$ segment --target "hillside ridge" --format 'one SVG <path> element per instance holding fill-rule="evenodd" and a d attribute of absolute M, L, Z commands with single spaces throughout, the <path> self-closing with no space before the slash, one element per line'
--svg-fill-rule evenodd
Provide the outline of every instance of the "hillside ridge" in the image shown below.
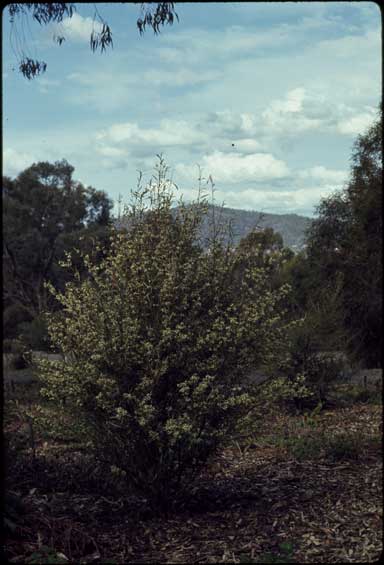
<path fill-rule="evenodd" d="M 245 210 L 214 205 L 217 220 L 226 223 L 231 220 L 233 235 L 233 242 L 235 246 L 253 229 L 259 229 L 272 228 L 275 232 L 279 232 L 283 239 L 284 245 L 297 252 L 304 248 L 305 240 L 305 231 L 310 227 L 312 220 L 308 217 L 294 213 L 280 214 L 256 211 L 257 210 Z M 203 241 L 208 238 L 209 230 L 209 211 L 202 224 L 201 237 Z M 124 219 L 115 221 L 116 226 L 124 226 Z M 172 210 L 175 214 L 178 208 L 176 205 Z M 208 211 L 212 210 L 213 206 L 211 204 Z"/>

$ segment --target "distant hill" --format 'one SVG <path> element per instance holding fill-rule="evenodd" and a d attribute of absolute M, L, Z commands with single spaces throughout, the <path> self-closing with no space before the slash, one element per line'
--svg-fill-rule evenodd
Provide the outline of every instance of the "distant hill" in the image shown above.
<path fill-rule="evenodd" d="M 279 232 L 283 238 L 284 245 L 295 251 L 302 249 L 305 241 L 305 230 L 310 226 L 311 222 L 310 218 L 294 214 L 275 214 L 237 209 L 229 208 L 225 207 L 221 209 L 215 207 L 215 211 L 219 212 L 224 222 L 228 222 L 231 218 L 235 245 L 254 228 L 264 229 L 268 227 L 273 229 L 275 232 Z M 202 232 L 204 236 L 208 235 L 208 218 L 204 223 L 203 229 L 206 233 Z"/>
<path fill-rule="evenodd" d="M 303 248 L 305 237 L 305 230 L 311 225 L 311 219 L 307 217 L 294 214 L 273 214 L 255 211 L 251 211 L 224 207 L 222 208 L 215 206 L 214 210 L 217 218 L 221 217 L 221 221 L 226 222 L 232 219 L 232 226 L 234 242 L 235 245 L 254 228 L 264 229 L 268 227 L 281 234 L 283 238 L 284 245 L 290 248 L 294 251 L 298 251 Z M 208 226 L 209 222 L 209 216 L 207 216 L 202 225 L 202 240 L 207 239 L 209 232 Z M 120 221 L 119 225 L 124 225 L 124 221 Z M 212 213 L 212 206 L 210 206 L 210 213 Z M 174 208 L 175 214 L 178 208 Z"/>

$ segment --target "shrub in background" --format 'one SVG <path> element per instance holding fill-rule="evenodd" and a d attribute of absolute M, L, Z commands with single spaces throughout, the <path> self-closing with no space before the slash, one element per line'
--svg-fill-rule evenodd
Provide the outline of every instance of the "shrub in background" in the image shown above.
<path fill-rule="evenodd" d="M 197 475 L 208 458 L 231 433 L 235 424 L 249 408 L 251 400 L 242 381 L 252 367 L 270 363 L 283 344 L 287 329 L 283 320 L 281 305 L 289 289 L 285 286 L 272 291 L 262 268 L 249 265 L 238 280 L 239 255 L 223 242 L 223 230 L 211 217 L 211 233 L 208 253 L 198 242 L 199 227 L 208 207 L 206 197 L 200 190 L 197 202 L 187 206 L 180 200 L 176 215 L 172 214 L 173 186 L 167 177 L 167 169 L 161 157 L 155 175 L 146 187 L 140 181 L 125 212 L 127 230 L 113 235 L 110 251 L 101 263 L 95 265 L 89 256 L 83 257 L 89 272 L 87 279 L 68 283 L 63 294 L 51 290 L 63 307 L 60 317 L 49 317 L 49 331 L 52 342 L 67 358 L 67 362 L 41 360 L 40 367 L 46 396 L 55 400 L 65 399 L 79 409 L 92 431 L 91 440 L 97 454 L 132 487 L 143 494 L 155 505 L 165 506 L 173 493 L 189 483 Z"/>
<path fill-rule="evenodd" d="M 48 331 L 46 321 L 43 315 L 41 315 L 28 322 L 22 322 L 19 326 L 19 332 L 20 338 L 27 346 L 33 350 L 44 351 L 48 351 L 50 347 L 49 340 Z"/>
<path fill-rule="evenodd" d="M 279 372 L 282 376 L 283 387 L 286 400 L 300 410 L 314 406 L 321 402 L 324 406 L 329 398 L 329 394 L 335 383 L 341 380 L 345 367 L 345 361 L 338 354 L 331 351 L 327 353 L 319 349 L 317 325 L 310 314 L 304 319 L 302 324 L 296 324 L 290 334 L 290 345 L 288 354 L 279 367 Z"/>

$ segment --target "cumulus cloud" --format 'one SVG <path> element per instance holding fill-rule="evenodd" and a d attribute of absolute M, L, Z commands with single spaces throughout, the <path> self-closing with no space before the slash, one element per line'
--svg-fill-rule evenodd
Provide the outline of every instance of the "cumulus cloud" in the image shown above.
<path fill-rule="evenodd" d="M 224 203 L 226 207 L 238 209 L 251 210 L 278 213 L 284 214 L 289 213 L 296 213 L 311 216 L 314 210 L 314 201 L 319 193 L 314 194 L 307 190 L 300 191 L 282 190 L 272 190 L 267 186 L 263 188 L 253 187 L 249 187 L 242 189 L 231 189 L 223 190 L 220 185 L 215 187 L 215 201 L 219 204 Z M 185 200 L 194 200 L 197 196 L 197 189 L 190 188 L 182 191 Z"/>
<path fill-rule="evenodd" d="M 338 131 L 342 134 L 355 136 L 356 135 L 364 133 L 369 126 L 371 126 L 375 118 L 376 111 L 372 108 L 370 111 L 359 113 L 343 120 L 340 120 L 337 125 Z"/>
<path fill-rule="evenodd" d="M 6 148 L 3 153 L 3 169 L 5 174 L 11 176 L 11 177 L 16 176 L 23 170 L 28 167 L 32 165 L 37 160 L 30 154 L 26 153 L 17 151 L 11 148 Z"/>
<path fill-rule="evenodd" d="M 245 155 L 237 153 L 225 153 L 215 150 L 212 154 L 204 155 L 200 163 L 203 169 L 208 174 L 212 176 L 215 182 L 234 183 L 243 182 L 262 181 L 268 179 L 279 179 L 289 176 L 289 170 L 286 164 L 272 155 L 265 153 L 258 153 Z M 194 170 L 192 166 L 179 163 L 174 170 L 185 178 L 190 178 Z"/>
<path fill-rule="evenodd" d="M 319 186 L 319 184 L 309 184 L 291 192 L 292 197 L 293 196 L 295 204 L 295 208 L 300 213 L 311 216 L 315 213 L 315 209 L 318 205 L 321 199 L 341 190 L 344 185 L 331 183 L 332 184 L 323 184 Z"/>
<path fill-rule="evenodd" d="M 306 92 L 304 88 L 299 87 L 292 90 L 288 92 L 284 100 L 280 101 L 279 100 L 272 102 L 271 107 L 273 109 L 277 112 L 286 113 L 297 113 L 301 111 L 303 106 L 303 102 L 306 96 Z"/>
<path fill-rule="evenodd" d="M 255 133 L 257 122 L 256 116 L 250 113 L 244 113 L 234 112 L 230 110 L 220 111 L 212 112 L 207 115 L 205 120 L 208 128 L 211 130 L 222 133 L 232 135 L 246 134 L 247 135 Z"/>
<path fill-rule="evenodd" d="M 138 123 L 128 122 L 115 124 L 103 131 L 97 134 L 97 140 L 105 140 L 114 143 L 130 145 L 134 146 L 141 144 L 153 146 L 172 146 L 189 145 L 201 141 L 201 134 L 192 126 L 187 122 L 183 120 L 170 120 L 166 119 L 161 121 L 157 128 L 151 128 L 139 127 Z"/>
<path fill-rule="evenodd" d="M 101 32 L 102 26 L 100 23 L 95 21 L 89 17 L 83 17 L 79 14 L 75 12 L 71 18 L 65 18 L 61 23 L 56 25 L 54 30 L 57 35 L 61 34 L 67 39 L 74 41 L 85 42 L 89 43 L 90 37 L 93 30 L 97 33 Z"/>
<path fill-rule="evenodd" d="M 287 92 L 286 96 L 282 99 L 273 100 L 263 112 L 262 116 L 265 127 L 275 132 L 294 132 L 295 134 L 310 130 L 317 129 L 322 126 L 327 117 L 323 107 L 321 98 L 313 94 L 309 94 L 304 87 L 299 87 Z"/>
<path fill-rule="evenodd" d="M 218 201 L 220 196 L 223 196 L 226 206 L 236 208 L 244 209 L 248 210 L 267 211 L 273 210 L 277 213 L 283 213 L 298 212 L 297 204 L 295 196 L 292 192 L 287 191 L 271 192 L 267 189 L 260 190 L 260 189 L 249 188 L 241 191 L 228 191 L 218 194 Z"/>
<path fill-rule="evenodd" d="M 306 180 L 307 179 L 312 179 L 324 184 L 331 183 L 335 183 L 339 184 L 344 182 L 347 178 L 347 172 L 343 170 L 332 170 L 320 165 L 318 165 L 298 172 L 298 178 Z"/>
<path fill-rule="evenodd" d="M 331 169 L 318 165 L 302 170 L 290 170 L 286 164 L 269 154 L 240 155 L 215 152 L 201 159 L 200 163 L 204 179 L 211 175 L 215 184 L 215 197 L 218 202 L 224 202 L 229 207 L 280 213 L 296 213 L 312 216 L 321 198 L 342 189 L 347 178 L 347 171 Z M 198 167 L 179 163 L 175 167 L 176 182 L 184 187 L 198 177 Z M 190 188 L 183 189 L 183 193 L 186 198 L 192 199 L 196 197 L 196 191 Z"/>
<path fill-rule="evenodd" d="M 262 149 L 262 144 L 258 141 L 256 139 L 250 138 L 244 138 L 240 139 L 234 139 L 233 141 L 233 145 L 235 149 L 243 153 L 254 153 Z"/>
<path fill-rule="evenodd" d="M 345 104 L 332 102 L 330 96 L 326 96 L 324 92 L 306 89 L 301 86 L 287 92 L 284 98 L 273 100 L 262 113 L 264 132 L 278 133 L 292 137 L 296 136 L 304 132 L 314 131 L 353 135 L 363 133 L 375 118 L 376 112 L 374 108 L 368 106 L 363 113 L 360 108 L 352 107 Z"/>
<path fill-rule="evenodd" d="M 135 122 L 128 122 L 116 123 L 100 131 L 95 135 L 98 152 L 106 156 L 120 156 L 122 152 L 143 157 L 154 155 L 160 151 L 169 148 L 186 151 L 191 155 L 197 152 L 201 154 L 210 154 L 215 150 L 221 155 L 232 153 L 236 154 L 237 161 L 243 155 L 249 155 L 249 159 L 244 160 L 248 163 L 253 159 L 252 154 L 258 154 L 263 148 L 261 142 L 253 137 L 249 137 L 249 132 L 253 130 L 253 116 L 249 114 L 234 114 L 230 112 L 224 112 L 223 116 L 219 113 L 203 116 L 189 122 L 185 120 L 169 119 L 160 120 L 156 126 L 150 127 L 144 127 Z M 257 159 L 261 159 L 260 155 Z"/>
<path fill-rule="evenodd" d="M 115 147 L 107 146 L 102 146 L 97 148 L 97 152 L 101 155 L 107 157 L 121 157 L 126 155 L 126 152 L 123 150 Z"/>

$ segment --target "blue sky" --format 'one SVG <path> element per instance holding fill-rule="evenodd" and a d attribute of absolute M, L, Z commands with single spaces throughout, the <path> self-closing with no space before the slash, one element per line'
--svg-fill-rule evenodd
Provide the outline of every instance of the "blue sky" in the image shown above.
<path fill-rule="evenodd" d="M 217 201 L 231 207 L 275 213 L 295 213 L 312 216 L 321 197 L 341 188 L 348 179 L 352 145 L 358 134 L 364 133 L 376 116 L 381 94 L 381 20 L 378 6 L 372 2 L 290 2 L 208 3 L 175 3 L 180 22 L 166 28 L 156 37 L 149 28 L 141 38 L 135 25 L 141 9 L 139 5 L 111 3 L 96 6 L 113 31 L 114 49 L 104 54 L 92 54 L 88 45 L 94 11 L 94 4 L 77 4 L 77 14 L 60 24 L 60 29 L 42 28 L 32 22 L 12 34 L 7 9 L 3 10 L 3 173 L 13 177 L 33 162 L 66 159 L 75 167 L 74 179 L 106 191 L 115 201 L 120 193 L 127 202 L 130 189 L 134 189 L 139 169 L 149 180 L 158 152 L 163 154 L 185 200 L 195 198 L 199 165 L 207 178 L 210 174 L 215 183 Z M 31 56 L 47 61 L 47 73 L 29 82 L 18 73 L 15 55 L 16 37 L 22 38 L 23 28 Z M 61 32 L 67 39 L 61 46 L 53 43 L 52 35 Z"/>

